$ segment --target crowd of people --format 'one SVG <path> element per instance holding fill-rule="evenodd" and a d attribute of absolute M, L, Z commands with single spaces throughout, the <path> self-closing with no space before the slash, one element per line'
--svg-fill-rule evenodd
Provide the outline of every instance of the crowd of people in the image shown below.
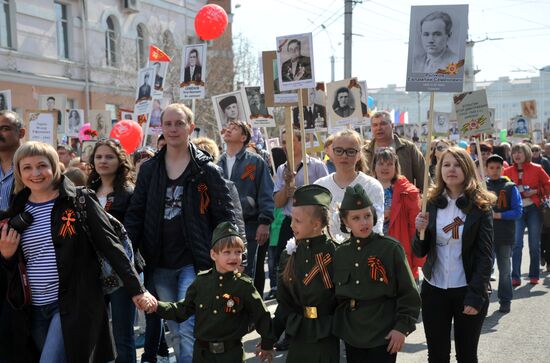
<path fill-rule="evenodd" d="M 397 136 L 389 113 L 381 111 L 371 115 L 372 140 L 366 140 L 349 128 L 328 136 L 322 157 L 302 154 L 300 130 L 281 130 L 281 147 L 266 151 L 251 142 L 253 132 L 246 122 L 231 119 L 222 134 L 225 150 L 214 140 L 204 137 L 191 139 L 195 125 L 194 114 L 184 104 L 170 104 L 159 117 L 162 134 L 155 147 L 139 148 L 129 156 L 117 139 L 99 139 L 86 163 L 67 144 L 54 147 L 38 142 L 22 142 L 26 132 L 17 113 L 0 110 L 0 297 L 0 362 L 136 362 L 135 309 L 145 311 L 142 363 L 167 361 L 169 346 L 173 347 L 177 362 L 242 362 L 242 337 L 254 329 L 262 336 L 255 353 L 261 361 L 272 361 L 273 350 L 288 351 L 287 362 L 339 362 L 340 340 L 344 342 L 347 362 L 394 362 L 422 313 L 430 363 L 450 361 L 452 323 L 458 362 L 476 362 L 479 337 L 488 309 L 495 264 L 498 269 L 498 312 L 510 313 L 515 288 L 523 283 L 539 284 L 541 265 L 550 270 L 549 206 L 550 190 L 550 144 L 536 145 L 527 140 L 510 145 L 487 139 L 478 145 L 457 145 L 446 139 L 433 139 L 427 162 L 415 142 Z M 124 286 L 104 292 L 98 255 L 105 256 Z M 110 217 L 123 224 L 134 251 L 130 258 Z M 527 270 L 521 266 L 525 228 L 531 261 Z M 263 301 L 276 299 L 277 307 L 272 318 Z M 427 212 L 421 212 L 422 194 L 427 200 Z M 428 190 L 423 190 L 425 174 L 430 178 Z M 267 259 L 268 279 L 263 269 Z"/>

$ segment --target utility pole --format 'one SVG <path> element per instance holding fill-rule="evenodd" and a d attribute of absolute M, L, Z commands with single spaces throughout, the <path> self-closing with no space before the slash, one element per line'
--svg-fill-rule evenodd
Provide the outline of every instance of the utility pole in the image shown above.
<path fill-rule="evenodd" d="M 344 45 L 344 52 L 345 50 L 344 59 L 344 78 L 350 78 L 352 73 L 352 20 L 354 0 L 345 0 L 345 22 Z"/>
<path fill-rule="evenodd" d="M 334 82 L 335 80 L 335 58 L 333 53 L 330 58 L 331 64 L 331 82 Z"/>

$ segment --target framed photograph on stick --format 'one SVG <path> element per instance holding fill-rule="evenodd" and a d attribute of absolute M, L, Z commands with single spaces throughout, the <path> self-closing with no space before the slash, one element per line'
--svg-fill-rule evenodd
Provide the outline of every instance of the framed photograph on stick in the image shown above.
<path fill-rule="evenodd" d="M 7 89 L 9 90 L 1 90 L 0 93 L 0 111 L 7 110 L 12 110 L 11 91 L 11 90 Z"/>
<path fill-rule="evenodd" d="M 243 93 L 239 90 L 211 97 L 217 122 L 220 133 L 226 128 L 229 122 L 239 120 L 246 121 L 250 118 L 246 110 Z"/>
<path fill-rule="evenodd" d="M 265 102 L 267 107 L 292 106 L 298 106 L 298 93 L 294 91 L 281 91 L 279 86 L 278 65 L 277 56 L 275 51 L 264 51 L 262 54 L 262 63 L 264 91 Z M 303 89 L 302 92 L 304 98 L 307 97 L 307 90 Z"/>
<path fill-rule="evenodd" d="M 411 13 L 407 71 L 406 91 L 458 92 L 462 92 L 463 86 L 465 55 L 465 50 L 468 28 L 468 5 L 431 5 L 427 6 L 411 6 Z"/>
<path fill-rule="evenodd" d="M 349 125 L 353 126 L 354 125 L 361 122 L 363 117 L 361 106 L 360 86 L 356 78 L 352 78 L 327 84 L 327 102 L 329 124 L 328 125 L 329 131 Z"/>
<path fill-rule="evenodd" d="M 252 127 L 275 127 L 275 121 L 273 115 L 270 114 L 265 102 L 265 96 L 261 93 L 259 85 L 254 87 L 244 87 L 241 89 L 242 95 L 242 99 L 246 100 L 245 105 L 246 110 L 249 117 L 248 121 Z"/>
<path fill-rule="evenodd" d="M 24 120 L 24 126 L 26 130 L 25 141 L 38 141 L 49 144 L 56 148 L 57 144 L 57 114 L 55 111 L 31 110 L 26 112 Z"/>
<path fill-rule="evenodd" d="M 312 37 L 311 33 L 300 34 L 276 37 L 278 72 L 279 86 L 282 91 L 293 90 L 305 88 L 315 88 L 314 65 Z"/>
<path fill-rule="evenodd" d="M 207 47 L 206 43 L 183 46 L 182 54 L 182 60 L 180 72 L 180 99 L 204 99 L 206 91 L 205 89 L 206 83 L 206 79 Z"/>

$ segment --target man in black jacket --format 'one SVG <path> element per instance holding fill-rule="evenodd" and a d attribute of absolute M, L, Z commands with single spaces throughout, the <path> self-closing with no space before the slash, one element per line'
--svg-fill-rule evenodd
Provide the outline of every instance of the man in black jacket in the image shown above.
<path fill-rule="evenodd" d="M 212 267 L 210 256 L 210 243 L 212 232 L 216 225 L 224 221 L 235 223 L 233 208 L 228 189 L 219 170 L 211 161 L 211 157 L 199 150 L 188 141 L 195 126 L 192 111 L 182 104 L 172 104 L 166 108 L 161 117 L 162 130 L 167 145 L 156 155 L 141 166 L 131 203 L 125 218 L 125 223 L 130 239 L 137 244 L 146 262 L 145 272 L 153 284 L 160 299 L 167 301 L 178 301 L 184 298 L 187 288 L 195 278 L 198 272 Z M 180 324 L 172 320 L 168 324 L 178 343 L 174 345 L 178 362 L 191 362 L 194 342 L 193 334 L 194 318 Z"/>

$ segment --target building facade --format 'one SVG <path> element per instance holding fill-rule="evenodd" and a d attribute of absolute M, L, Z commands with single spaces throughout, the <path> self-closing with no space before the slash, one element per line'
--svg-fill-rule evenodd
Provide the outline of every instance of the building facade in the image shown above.
<path fill-rule="evenodd" d="M 29 110 L 38 109 L 40 95 L 63 94 L 67 96 L 67 108 L 83 108 L 87 116 L 90 109 L 110 110 L 113 118 L 117 118 L 119 110 L 130 110 L 134 109 L 137 70 L 147 64 L 150 43 L 156 45 L 173 58 L 174 63 L 170 65 L 168 78 L 174 80 L 165 87 L 165 97 L 177 100 L 181 49 L 183 45 L 201 42 L 194 31 L 194 19 L 198 10 L 206 4 L 205 0 L 0 0 L 0 90 L 11 90 L 13 109 L 23 115 Z M 232 66 L 231 33 L 229 24 L 228 35 L 208 43 L 213 52 L 210 56 L 221 57 Z M 210 1 L 219 4 L 230 14 L 230 1 Z"/>

